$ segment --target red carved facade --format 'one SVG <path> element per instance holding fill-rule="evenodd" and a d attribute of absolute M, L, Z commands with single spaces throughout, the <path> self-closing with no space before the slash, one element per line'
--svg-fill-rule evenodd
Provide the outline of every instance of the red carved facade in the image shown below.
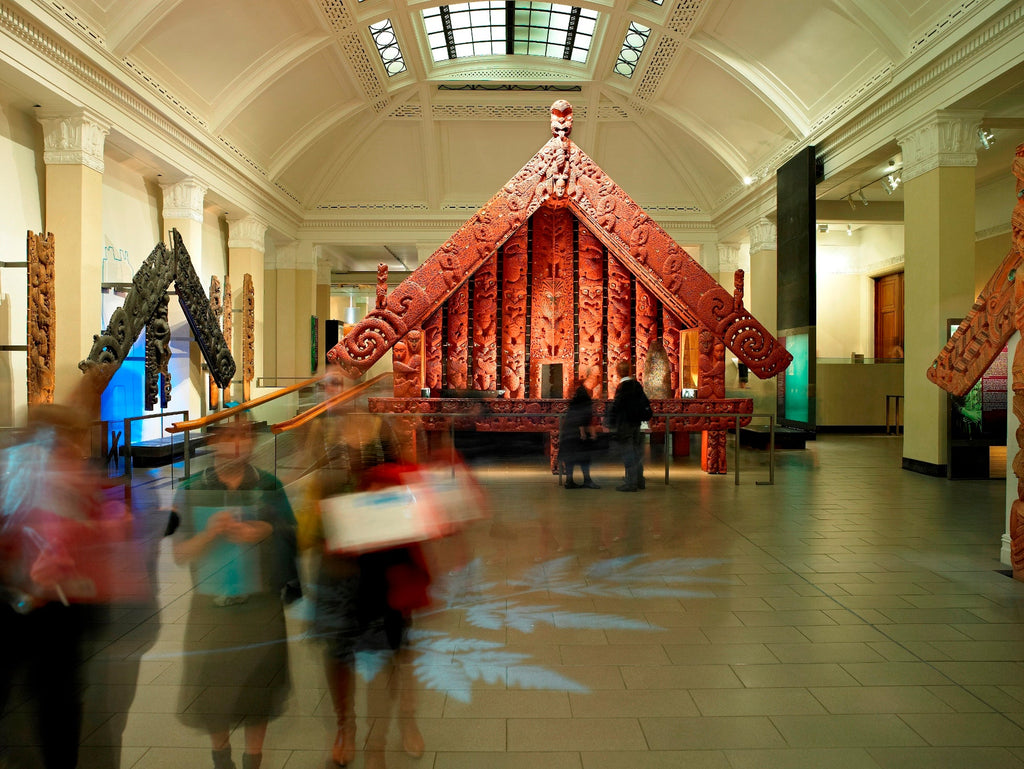
<path fill-rule="evenodd" d="M 393 346 L 394 393 L 396 398 L 421 398 L 421 390 L 423 386 L 422 331 L 414 330 L 407 334 Z"/>
<path fill-rule="evenodd" d="M 572 107 L 561 100 L 551 107 L 551 138 L 529 162 L 407 279 L 387 293 L 379 293 L 377 305 L 327 355 L 354 375 L 364 371 L 410 332 L 423 331 L 422 385 L 441 390 L 504 391 L 505 403 L 522 404 L 496 422 L 496 408 L 488 416 L 490 430 L 499 424 L 522 431 L 546 425 L 548 410 L 527 407 L 540 396 L 543 364 L 562 364 L 562 393 L 568 398 L 574 380 L 582 381 L 597 401 L 615 391 L 614 363 L 626 359 L 638 374 L 643 371 L 648 349 L 657 342 L 661 373 L 668 369 L 671 394 L 679 396 L 680 330 L 702 325 L 718 340 L 717 356 L 724 366 L 725 345 L 758 376 L 771 376 L 784 369 L 792 358 L 743 307 L 742 294 L 725 290 L 571 141 Z M 726 419 L 705 417 L 695 420 L 674 418 L 669 429 L 721 431 L 732 424 Z M 724 381 L 700 407 L 673 400 L 674 411 L 693 408 L 705 414 L 724 398 Z M 406 396 L 386 404 L 390 410 L 421 409 Z M 407 365 L 408 348 L 397 350 L 396 372 Z M 412 384 L 396 377 L 396 392 L 413 393 Z M 739 413 L 750 413 L 753 402 L 744 399 Z M 438 408 L 458 402 L 446 398 Z"/>
<path fill-rule="evenodd" d="M 699 340 L 699 363 L 698 398 L 708 400 L 725 399 L 725 345 L 719 336 L 705 329 L 701 329 Z M 702 437 L 702 470 L 712 474 L 726 473 L 726 432 L 705 432 Z"/>

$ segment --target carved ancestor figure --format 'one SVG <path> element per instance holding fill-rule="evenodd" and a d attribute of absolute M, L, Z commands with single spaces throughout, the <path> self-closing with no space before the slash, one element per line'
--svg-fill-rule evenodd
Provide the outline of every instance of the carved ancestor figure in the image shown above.
<path fill-rule="evenodd" d="M 663 327 L 662 337 L 668 359 L 670 370 L 670 397 L 677 398 L 681 396 L 680 381 L 680 336 L 681 324 L 678 318 L 667 309 L 663 309 L 662 327 Z"/>
<path fill-rule="evenodd" d="M 602 244 L 584 227 L 580 227 L 578 235 L 579 253 L 578 335 L 579 339 L 579 375 L 593 399 L 602 398 L 603 388 L 601 382 L 604 331 L 603 322 L 605 252 Z"/>
<path fill-rule="evenodd" d="M 501 325 L 502 345 L 502 385 L 508 398 L 520 399 L 525 397 L 526 315 L 527 298 L 528 238 L 528 229 L 525 225 L 515 232 L 505 244 L 502 250 L 502 321 Z"/>
<path fill-rule="evenodd" d="M 221 297 L 221 285 L 217 276 L 212 274 L 210 281 L 209 296 L 211 311 L 218 325 L 222 325 L 223 309 Z M 218 409 L 220 400 L 220 392 L 214 377 L 208 376 L 208 405 L 211 410 Z M 147 384 L 150 377 L 147 365 Z M 150 399 L 147 392 L 147 404 Z M 147 406 L 147 410 L 152 407 Z"/>
<path fill-rule="evenodd" d="M 54 235 L 49 233 L 44 237 L 29 231 L 27 247 L 28 261 L 28 334 L 27 377 L 28 403 L 33 404 L 53 402 L 55 383 L 54 351 L 52 342 L 56 337 L 54 309 L 55 305 L 54 261 L 55 251 Z"/>
<path fill-rule="evenodd" d="M 394 398 L 420 398 L 423 384 L 422 371 L 422 332 L 413 329 L 395 344 L 392 350 L 394 379 L 393 384 Z"/>
<path fill-rule="evenodd" d="M 495 390 L 497 366 L 497 257 L 492 257 L 479 268 L 473 278 L 473 378 L 474 388 L 480 390 Z"/>
<path fill-rule="evenodd" d="M 725 368 L 724 343 L 720 337 L 705 329 L 701 329 L 699 337 L 699 364 L 698 399 L 725 399 Z M 726 472 L 726 431 L 717 430 L 702 432 L 702 469 L 711 474 L 722 474 Z"/>
<path fill-rule="evenodd" d="M 466 389 L 468 385 L 468 357 L 469 353 L 468 326 L 468 312 L 469 296 L 468 285 L 463 284 L 452 296 L 448 304 L 448 351 L 447 382 L 448 388 L 459 389 Z"/>

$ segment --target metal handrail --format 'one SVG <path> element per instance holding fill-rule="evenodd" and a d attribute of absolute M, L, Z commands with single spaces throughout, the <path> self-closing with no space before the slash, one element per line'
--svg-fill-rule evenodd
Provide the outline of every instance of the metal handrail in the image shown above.
<path fill-rule="evenodd" d="M 194 420 L 174 423 L 164 431 L 172 434 L 180 432 L 186 432 L 190 430 L 203 428 L 222 420 L 314 384 L 321 380 L 326 375 L 321 374 L 237 405 Z"/>
<path fill-rule="evenodd" d="M 369 380 L 323 401 L 317 404 L 296 416 L 270 426 L 271 431 L 276 434 L 300 427 L 331 408 L 354 399 L 385 378 L 393 376 L 393 372 L 384 372 Z"/>

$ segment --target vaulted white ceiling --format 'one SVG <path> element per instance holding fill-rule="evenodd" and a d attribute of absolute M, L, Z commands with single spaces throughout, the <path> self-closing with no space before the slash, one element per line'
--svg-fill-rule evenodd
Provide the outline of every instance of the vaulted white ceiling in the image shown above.
<path fill-rule="evenodd" d="M 385 216 L 389 222 L 462 221 L 489 198 L 548 138 L 547 108 L 557 97 L 575 105 L 574 139 L 630 194 L 662 221 L 715 227 L 758 207 L 749 201 L 771 198 L 774 172 L 798 148 L 824 140 L 967 36 L 1020 3 L 995 0 L 716 0 L 613 0 L 577 3 L 599 14 L 586 63 L 533 56 L 488 56 L 433 62 L 421 11 L 438 4 L 429 0 L 25 0 L 20 11 L 74 44 L 76 51 L 163 112 L 259 188 L 260 194 L 233 200 L 230 185 L 211 182 L 211 199 L 265 216 L 284 237 L 316 222 L 325 244 L 343 250 L 358 222 Z M 980 85 L 964 86 L 961 105 L 993 110 L 1012 129 L 1024 127 L 1024 76 L 1008 71 L 1003 87 L 973 96 Z M 826 190 L 837 199 L 865 181 L 895 148 L 892 135 L 868 141 Z M 206 172 L 148 145 L 144 131 L 121 131 L 115 124 L 109 142 L 144 157 L 167 179 Z M 613 71 L 631 22 L 652 30 L 632 78 Z M 386 20 L 391 22 L 406 68 L 389 77 L 369 28 Z M 0 82 L 17 80 L 0 62 Z M 398 225 L 392 243 L 408 242 Z M 42 104 L 48 94 L 31 94 Z"/>

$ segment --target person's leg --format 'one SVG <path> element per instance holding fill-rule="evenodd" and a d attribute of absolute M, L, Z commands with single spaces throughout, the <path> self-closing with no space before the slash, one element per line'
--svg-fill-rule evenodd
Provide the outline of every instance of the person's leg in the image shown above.
<path fill-rule="evenodd" d="M 52 603 L 34 611 L 34 618 L 39 620 L 38 633 L 35 637 L 39 657 L 31 678 L 35 696 L 39 697 L 38 732 L 41 739 L 44 764 L 47 769 L 60 769 L 77 766 L 78 748 L 82 719 L 82 709 L 80 679 L 82 656 L 81 646 L 84 627 L 86 607 L 78 605 L 66 606 Z"/>
<path fill-rule="evenodd" d="M 328 685 L 337 722 L 337 732 L 332 751 L 332 761 L 341 766 L 345 766 L 353 760 L 355 753 L 356 728 L 354 702 L 355 676 L 352 662 L 339 660 L 328 654 L 324 658 Z"/>
<path fill-rule="evenodd" d="M 247 722 L 245 726 L 245 751 L 242 758 L 243 762 L 242 769 L 260 769 L 262 760 L 262 750 L 268 726 L 268 721 Z"/>
<path fill-rule="evenodd" d="M 231 758 L 230 731 L 226 729 L 210 732 L 213 764 L 215 769 L 235 769 L 235 765 Z"/>
<path fill-rule="evenodd" d="M 646 486 L 644 475 L 644 437 L 639 427 L 634 434 L 634 455 L 636 459 L 636 484 L 638 489 L 644 489 Z"/>

